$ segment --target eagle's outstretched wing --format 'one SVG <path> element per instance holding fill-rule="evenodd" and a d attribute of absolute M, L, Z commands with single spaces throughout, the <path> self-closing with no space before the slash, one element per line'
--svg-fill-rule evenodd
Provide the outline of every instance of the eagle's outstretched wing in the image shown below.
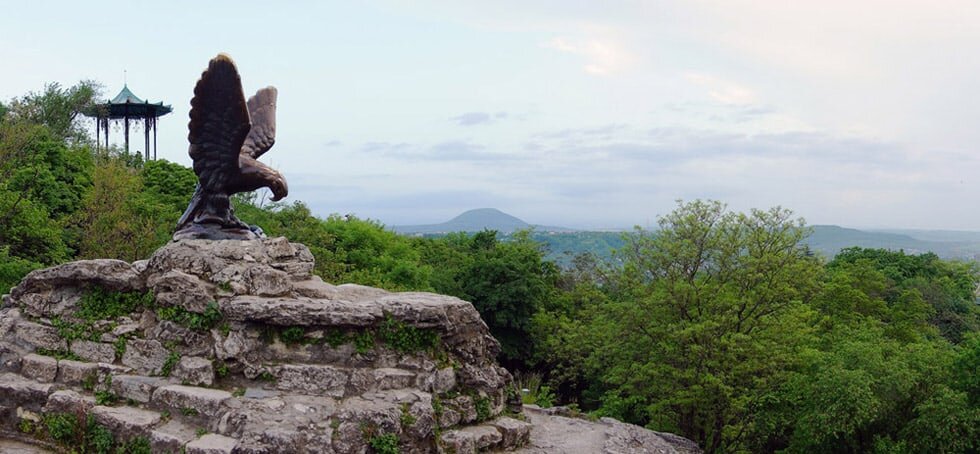
<path fill-rule="evenodd" d="M 224 192 L 223 187 L 240 175 L 239 158 L 240 151 L 250 128 L 249 114 L 246 105 L 240 78 L 234 62 L 226 54 L 220 54 L 210 61 L 208 69 L 204 71 L 194 90 L 194 96 L 191 102 L 189 130 L 189 154 L 193 161 L 193 166 L 204 192 Z"/>
<path fill-rule="evenodd" d="M 277 92 L 276 88 L 270 86 L 260 90 L 248 100 L 247 105 L 251 123 L 251 128 L 242 147 L 242 153 L 256 159 L 267 151 L 274 145 L 276 129 L 276 108 Z"/>

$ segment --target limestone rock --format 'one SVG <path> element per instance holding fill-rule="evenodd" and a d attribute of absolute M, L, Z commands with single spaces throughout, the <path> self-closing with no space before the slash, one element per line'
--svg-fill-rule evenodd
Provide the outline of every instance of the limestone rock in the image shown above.
<path fill-rule="evenodd" d="M 201 357 L 182 357 L 172 372 L 171 376 L 183 383 L 198 386 L 202 385 L 207 386 L 212 385 L 214 378 L 214 371 L 211 361 Z"/>
<path fill-rule="evenodd" d="M 19 345 L 31 350 L 42 349 L 61 351 L 67 350 L 67 342 L 62 338 L 54 327 L 32 322 L 22 319 L 20 319 L 16 324 L 13 331 L 13 341 Z"/>
<path fill-rule="evenodd" d="M 319 300 L 302 297 L 284 298 L 269 298 L 253 296 L 240 296 L 221 302 L 220 309 L 229 320 L 267 323 L 282 326 L 308 326 L 312 325 L 333 326 L 370 326 L 383 318 L 382 306 L 368 302 L 355 302 L 332 300 Z"/>
<path fill-rule="evenodd" d="M 85 387 L 94 386 L 98 378 L 99 365 L 95 363 L 84 362 L 71 360 L 62 360 L 58 362 L 58 372 L 57 381 L 65 384 Z"/>
<path fill-rule="evenodd" d="M 167 381 L 161 378 L 155 377 L 148 377 L 136 375 L 117 375 L 113 377 L 111 385 L 111 392 L 125 399 L 130 399 L 142 403 L 146 403 L 150 402 L 153 392 L 159 387 L 168 385 Z"/>
<path fill-rule="evenodd" d="M 88 396 L 84 396 L 72 390 L 59 390 L 50 395 L 43 410 L 44 412 L 67 413 L 77 414 L 87 412 L 95 406 L 95 401 L 94 397 Z"/>
<path fill-rule="evenodd" d="M 526 445 L 530 438 L 531 424 L 509 417 L 502 417 L 488 423 L 491 426 L 495 427 L 501 433 L 501 446 L 509 448 L 518 447 Z"/>
<path fill-rule="evenodd" d="M 32 409 L 39 409 L 46 402 L 48 395 L 54 390 L 54 385 L 50 384 L 45 384 L 26 379 L 18 375 L 10 373 L 0 374 L 0 410 L 10 410 L 22 405 L 32 407 Z"/>
<path fill-rule="evenodd" d="M 147 281 L 148 287 L 153 288 L 157 304 L 168 306 L 177 306 L 193 312 L 203 313 L 208 303 L 213 301 L 214 286 L 194 276 L 176 269 L 173 269 L 159 274 L 151 274 Z"/>
<path fill-rule="evenodd" d="M 112 363 L 115 359 L 115 349 L 113 345 L 105 343 L 82 340 L 76 340 L 71 343 L 70 347 L 70 351 L 79 357 L 87 361 L 107 363 Z"/>
<path fill-rule="evenodd" d="M 26 377 L 34 379 L 41 382 L 54 382 L 56 377 L 58 368 L 57 360 L 55 358 L 33 354 L 29 354 L 24 356 L 21 363 L 21 374 Z"/>
<path fill-rule="evenodd" d="M 223 409 L 222 403 L 233 396 L 228 392 L 221 390 L 180 385 L 162 386 L 154 391 L 151 400 L 155 405 L 171 408 L 175 410 L 192 409 L 195 413 L 210 417 L 219 416 Z"/>
<path fill-rule="evenodd" d="M 122 364 L 133 368 L 142 374 L 149 375 L 155 375 L 160 374 L 171 353 L 157 340 L 132 339 L 127 342 L 126 350 L 122 357 Z"/>
<path fill-rule="evenodd" d="M 11 300 L 17 301 L 23 305 L 27 314 L 38 317 L 52 317 L 70 314 L 81 295 L 82 289 L 89 286 L 95 286 L 112 291 L 128 291 L 141 290 L 143 286 L 139 273 L 129 264 L 120 260 L 99 259 L 72 262 L 40 270 L 31 271 L 10 293 Z"/>
<path fill-rule="evenodd" d="M 118 437 L 125 439 L 146 435 L 153 426 L 160 422 L 161 417 L 159 413 L 126 406 L 118 407 L 96 406 L 92 408 L 91 413 L 96 422 L 108 428 Z"/>
<path fill-rule="evenodd" d="M 188 443 L 185 447 L 185 454 L 231 454 L 237 443 L 236 439 L 216 434 L 206 434 L 201 437 Z"/>
<path fill-rule="evenodd" d="M 167 452 L 178 453 L 190 441 L 196 438 L 195 429 L 175 420 L 170 420 L 164 424 L 150 431 L 148 438 L 152 452 Z"/>
<path fill-rule="evenodd" d="M 276 385 L 277 389 L 312 395 L 321 395 L 333 397 L 343 397 L 350 377 L 347 371 L 332 366 L 308 365 L 284 365 L 276 368 L 274 374 L 277 378 Z"/>

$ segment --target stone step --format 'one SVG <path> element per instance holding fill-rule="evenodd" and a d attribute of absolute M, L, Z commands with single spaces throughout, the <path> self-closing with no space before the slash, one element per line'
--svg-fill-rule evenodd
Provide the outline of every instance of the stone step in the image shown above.
<path fill-rule="evenodd" d="M 109 429 L 117 439 L 128 439 L 148 435 L 151 429 L 162 421 L 160 413 L 129 406 L 121 406 L 113 407 L 97 405 L 89 412 L 95 421 Z"/>
<path fill-rule="evenodd" d="M 206 434 L 188 443 L 184 447 L 185 454 L 231 454 L 238 443 L 237 439 L 217 434 Z"/>
<path fill-rule="evenodd" d="M 489 450 L 511 450 L 525 445 L 529 442 L 530 436 L 531 424 L 523 421 L 508 417 L 502 417 L 495 420 L 479 425 L 460 428 L 443 432 L 438 441 L 439 452 L 446 453 L 466 454 Z"/>
<path fill-rule="evenodd" d="M 233 397 L 231 393 L 223 390 L 181 385 L 167 385 L 156 388 L 152 393 L 150 405 L 157 408 L 169 409 L 172 413 L 177 412 L 187 417 L 200 416 L 207 420 L 213 420 L 219 418 L 232 407 L 240 405 L 239 399 Z"/>
<path fill-rule="evenodd" d="M 128 399 L 145 404 L 150 402 L 153 392 L 159 387 L 173 384 L 167 379 L 160 377 L 150 377 L 138 375 L 128 375 L 126 374 L 113 376 L 109 391 L 124 399 Z"/>
<path fill-rule="evenodd" d="M 48 383 L 53 382 L 71 386 L 99 388 L 101 384 L 106 383 L 109 376 L 129 373 L 133 370 L 127 367 L 109 363 L 80 361 L 64 359 L 58 360 L 52 357 L 35 354 L 27 354 L 21 360 L 20 374 L 35 381 Z"/>
<path fill-rule="evenodd" d="M 2 373 L 0 377 L 0 421 L 11 423 L 15 422 L 19 419 L 18 413 L 24 410 L 35 412 L 40 412 L 49 395 L 56 389 L 54 384 L 41 383 L 14 373 Z"/>
<path fill-rule="evenodd" d="M 163 424 L 151 430 L 148 436 L 152 452 L 169 452 L 176 453 L 180 452 L 185 445 L 197 438 L 196 429 L 176 419 L 171 419 Z"/>
<path fill-rule="evenodd" d="M 275 388 L 282 391 L 339 398 L 361 395 L 368 392 L 405 388 L 416 386 L 421 388 L 428 383 L 428 388 L 432 387 L 433 380 L 429 379 L 430 374 L 420 375 L 407 370 L 395 368 L 353 368 L 324 365 L 286 365 L 266 366 L 275 379 Z"/>

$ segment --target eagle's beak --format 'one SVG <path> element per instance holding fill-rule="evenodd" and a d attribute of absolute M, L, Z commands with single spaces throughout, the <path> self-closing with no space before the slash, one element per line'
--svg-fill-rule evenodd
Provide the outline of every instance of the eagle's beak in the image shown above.
<path fill-rule="evenodd" d="M 284 198 L 288 195 L 288 187 L 284 178 L 276 178 L 270 188 L 273 192 L 273 196 L 272 201 L 278 201 Z"/>

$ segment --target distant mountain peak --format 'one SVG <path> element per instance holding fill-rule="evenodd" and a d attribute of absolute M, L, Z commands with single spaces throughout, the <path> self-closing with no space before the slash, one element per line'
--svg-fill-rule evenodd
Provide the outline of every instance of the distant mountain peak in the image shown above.
<path fill-rule="evenodd" d="M 392 226 L 391 229 L 398 233 L 419 234 L 435 234 L 457 232 L 478 232 L 486 229 L 498 231 L 502 233 L 511 233 L 517 230 L 532 228 L 545 231 L 560 231 L 569 232 L 573 229 L 532 225 L 521 219 L 495 208 L 479 208 L 466 211 L 446 222 L 438 224 L 399 226 Z"/>

